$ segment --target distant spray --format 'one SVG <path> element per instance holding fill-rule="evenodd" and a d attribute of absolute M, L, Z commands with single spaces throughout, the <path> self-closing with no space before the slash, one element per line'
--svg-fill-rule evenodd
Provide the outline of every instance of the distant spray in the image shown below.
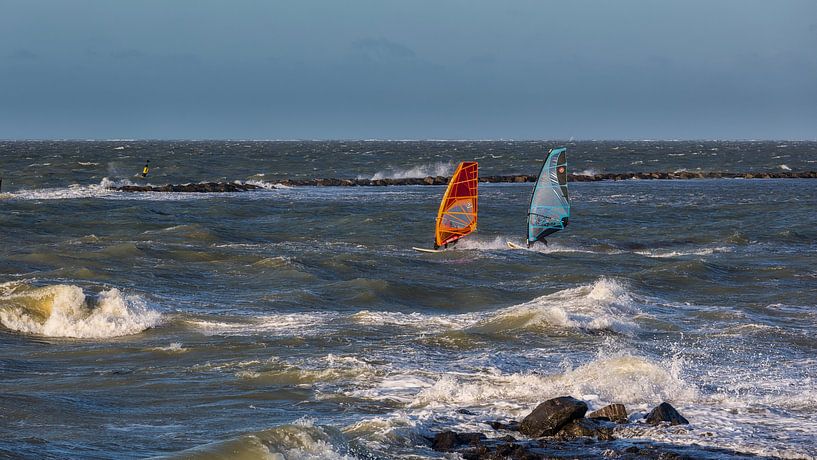
<path fill-rule="evenodd" d="M 142 172 L 141 176 L 144 178 L 148 175 L 150 169 L 149 166 L 149 160 L 147 160 Z"/>

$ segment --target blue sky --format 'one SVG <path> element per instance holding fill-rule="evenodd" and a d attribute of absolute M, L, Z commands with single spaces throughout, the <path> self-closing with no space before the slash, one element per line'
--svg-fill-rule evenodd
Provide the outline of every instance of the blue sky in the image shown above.
<path fill-rule="evenodd" d="M 275 1 L 139 0 L 0 0 L 0 138 L 186 138 L 321 139 L 346 138 L 425 139 L 552 139 L 817 138 L 817 2 L 810 0 L 753 1 L 749 0 L 448 1 L 326 0 Z"/>

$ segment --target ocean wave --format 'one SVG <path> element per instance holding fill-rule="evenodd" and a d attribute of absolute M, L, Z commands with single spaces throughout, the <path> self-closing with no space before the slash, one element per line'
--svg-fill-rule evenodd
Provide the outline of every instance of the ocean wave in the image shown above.
<path fill-rule="evenodd" d="M 279 335 L 311 335 L 320 334 L 319 326 L 324 325 L 334 318 L 337 314 L 325 313 L 282 313 L 253 318 L 242 321 L 228 320 L 224 321 L 201 319 L 191 319 L 184 321 L 199 332 L 206 335 L 236 336 L 259 335 L 266 335 L 272 333 Z"/>
<path fill-rule="evenodd" d="M 335 428 L 315 425 L 310 419 L 302 419 L 294 423 L 244 435 L 231 440 L 209 444 L 180 452 L 166 457 L 183 459 L 198 458 L 228 458 L 286 460 L 356 460 L 356 457 L 342 433 Z M 363 458 L 371 458 L 363 452 Z"/>
<path fill-rule="evenodd" d="M 252 380 L 257 383 L 272 384 L 300 385 L 325 384 L 338 381 L 344 382 L 373 379 L 386 372 L 354 356 L 341 356 L 330 354 L 322 358 L 293 363 L 274 357 L 262 362 L 241 363 L 235 374 L 237 378 L 245 380 Z M 219 370 L 229 370 L 225 366 L 221 366 Z"/>
<path fill-rule="evenodd" d="M 135 334 L 160 324 L 162 317 L 160 313 L 149 308 L 144 300 L 136 295 L 127 295 L 115 288 L 100 292 L 97 297 L 88 297 L 80 287 L 73 285 L 54 285 L 43 287 L 32 287 L 22 283 L 0 293 L 0 323 L 8 329 L 19 332 L 51 337 L 92 338 L 108 338 Z"/>
<path fill-rule="evenodd" d="M 285 187 L 278 184 L 274 184 L 266 181 L 251 179 L 253 180 L 248 180 L 241 182 L 236 180 L 236 183 L 242 184 L 253 185 L 268 190 L 272 190 Z"/>
<path fill-rule="evenodd" d="M 150 192 L 136 194 L 114 190 L 117 187 L 137 185 L 144 186 L 155 186 L 150 183 L 135 184 L 127 179 L 111 179 L 106 177 L 101 180 L 99 184 L 82 185 L 74 184 L 65 187 L 23 190 L 19 190 L 5 194 L 4 198 L 22 200 L 59 200 L 92 198 L 115 199 L 145 200 L 154 201 L 184 201 L 196 199 L 206 199 L 212 194 L 206 193 L 172 193 Z"/>
<path fill-rule="evenodd" d="M 412 313 L 373 311 L 364 310 L 352 315 L 351 319 L 356 322 L 365 325 L 369 325 L 384 326 L 382 325 L 409 327 L 440 331 L 445 330 L 465 328 L 474 324 L 477 317 L 473 314 L 451 315 L 434 315 L 424 314 L 416 312 Z"/>
<path fill-rule="evenodd" d="M 661 250 L 657 249 L 645 250 L 637 250 L 633 252 L 636 254 L 642 255 L 653 258 L 668 258 L 690 256 L 701 256 L 732 251 L 729 247 L 707 247 L 709 248 L 704 248 L 685 250 Z"/>
<path fill-rule="evenodd" d="M 152 351 L 156 351 L 170 353 L 184 353 L 190 350 L 187 348 L 183 347 L 182 343 L 178 342 L 172 342 L 168 346 L 160 347 L 155 347 L 151 348 Z"/>
<path fill-rule="evenodd" d="M 639 328 L 632 318 L 641 314 L 634 296 L 624 285 L 613 279 L 602 278 L 591 284 L 567 289 L 543 296 L 523 304 L 505 308 L 471 328 L 479 331 L 494 333 L 513 330 L 539 330 L 555 327 L 596 331 L 605 330 L 631 335 Z"/>
<path fill-rule="evenodd" d="M 401 169 L 394 169 L 387 171 L 380 171 L 368 178 L 372 180 L 389 179 L 423 178 L 430 176 L 436 177 L 439 176 L 450 176 L 454 170 L 454 163 L 450 162 L 437 162 Z M 358 176 L 359 179 L 365 179 L 368 177 Z"/>
<path fill-rule="evenodd" d="M 513 242 L 525 246 L 524 240 L 520 241 L 518 236 L 512 237 L 501 236 L 490 239 L 482 239 L 479 236 L 460 240 L 454 248 L 459 249 L 490 251 L 498 251 L 515 250 L 508 247 L 507 242 Z M 527 250 L 544 254 L 557 253 L 581 253 L 604 254 L 614 253 L 609 250 L 596 250 L 580 246 L 575 246 L 565 242 L 552 240 L 546 245 L 539 242 Z"/>
<path fill-rule="evenodd" d="M 25 200 L 53 200 L 70 199 L 95 198 L 113 196 L 120 193 L 110 189 L 113 187 L 129 185 L 133 185 L 129 180 L 113 180 L 106 177 L 101 180 L 99 184 L 85 185 L 73 184 L 67 187 L 26 190 L 20 190 L 10 193 L 10 198 Z"/>
<path fill-rule="evenodd" d="M 667 401 L 681 404 L 694 401 L 698 394 L 697 388 L 685 381 L 681 375 L 683 361 L 678 358 L 661 361 L 625 352 L 619 351 L 610 353 L 601 352 L 595 359 L 576 368 L 553 374 L 529 373 L 486 373 L 478 375 L 466 375 L 444 374 L 434 385 L 419 392 L 411 403 L 410 407 L 436 407 L 441 406 L 470 407 L 500 403 L 516 416 L 526 413 L 536 404 L 546 399 L 564 395 L 576 395 L 596 407 L 612 402 L 647 408 L 649 404 Z"/>
<path fill-rule="evenodd" d="M 575 175 L 580 176 L 594 176 L 601 173 L 595 169 L 593 168 L 589 168 L 582 171 L 574 173 Z"/>

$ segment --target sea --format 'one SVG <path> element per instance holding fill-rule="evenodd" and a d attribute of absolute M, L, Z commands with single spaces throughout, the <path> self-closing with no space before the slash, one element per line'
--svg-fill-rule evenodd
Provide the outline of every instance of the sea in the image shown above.
<path fill-rule="evenodd" d="M 572 212 L 569 227 L 530 250 L 510 250 L 505 242 L 523 243 L 531 184 L 479 184 L 479 229 L 444 254 L 418 253 L 412 247 L 430 247 L 443 186 L 285 187 L 276 184 L 286 178 L 399 178 L 449 175 L 459 161 L 478 160 L 482 175 L 536 174 L 548 148 L 566 146 L 569 172 L 576 174 L 652 171 L 776 172 L 817 170 L 817 141 L 150 141 L 146 140 L 0 141 L 0 458 L 77 458 L 410 459 L 456 457 L 432 450 L 428 438 L 443 430 L 474 431 L 500 437 L 485 421 L 519 420 L 545 399 L 569 395 L 586 401 L 592 410 L 609 403 L 624 403 L 633 422 L 616 429 L 615 447 L 637 442 L 683 447 L 692 458 L 731 457 L 708 449 L 782 458 L 815 458 L 817 449 L 817 179 L 634 180 L 569 183 Z M 202 182 L 247 182 L 263 188 L 243 193 L 132 193 L 112 191 L 110 186 Z M 650 409 L 666 400 L 692 423 L 667 429 L 639 422 Z M 564 456 L 615 456 L 616 449 L 596 452 L 591 444 Z M 140 174 L 148 159 L 151 170 L 145 179 Z"/>

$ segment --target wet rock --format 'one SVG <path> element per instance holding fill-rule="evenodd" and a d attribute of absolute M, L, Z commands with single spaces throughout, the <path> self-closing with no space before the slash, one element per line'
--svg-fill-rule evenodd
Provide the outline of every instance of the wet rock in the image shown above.
<path fill-rule="evenodd" d="M 460 446 L 467 445 L 479 445 L 482 440 L 486 439 L 485 435 L 481 433 L 458 433 L 448 430 L 440 433 L 436 434 L 432 441 L 432 449 L 439 451 L 450 451 Z"/>
<path fill-rule="evenodd" d="M 476 446 L 461 450 L 460 454 L 464 460 L 478 460 L 490 458 L 490 451 L 487 447 L 483 446 Z"/>
<path fill-rule="evenodd" d="M 497 447 L 490 457 L 485 457 L 491 459 L 497 459 L 532 460 L 536 460 L 544 458 L 543 456 L 530 452 L 530 450 L 524 446 L 513 443 L 508 443 L 497 446 Z"/>
<path fill-rule="evenodd" d="M 645 416 L 646 423 L 653 425 L 657 425 L 663 422 L 669 422 L 670 425 L 674 425 L 689 424 L 689 421 L 680 414 L 673 406 L 663 401 L 659 406 L 655 407 L 652 411 Z"/>
<path fill-rule="evenodd" d="M 533 437 L 551 436 L 556 434 L 562 427 L 573 420 L 582 418 L 586 412 L 588 408 L 584 402 L 568 396 L 550 399 L 540 404 L 527 416 L 522 421 L 520 425 L 520 431 L 524 434 Z"/>
<path fill-rule="evenodd" d="M 457 437 L 456 437 L 458 444 L 463 445 L 463 444 L 474 445 L 480 444 L 481 440 L 487 439 L 485 435 L 481 433 L 457 433 Z"/>
<path fill-rule="evenodd" d="M 132 185 L 128 186 L 112 187 L 113 190 L 128 192 L 159 192 L 204 193 L 223 193 L 242 192 L 252 190 L 261 189 L 262 187 L 250 184 L 234 183 L 229 182 L 217 183 L 210 182 L 208 183 L 185 184 L 179 185 L 147 186 L 136 186 Z"/>
<path fill-rule="evenodd" d="M 519 431 L 520 423 L 515 421 L 501 422 L 503 421 L 488 421 L 484 422 L 496 430 Z"/>
<path fill-rule="evenodd" d="M 583 418 L 571 421 L 561 429 L 557 435 L 559 439 L 573 439 L 579 437 L 585 437 L 596 438 L 600 440 L 610 440 L 614 439 L 613 432 L 614 423 L 595 419 Z"/>
<path fill-rule="evenodd" d="M 610 404 L 586 415 L 587 418 L 594 419 L 601 419 L 611 421 L 617 423 L 628 423 L 628 415 L 625 406 L 621 404 Z"/>
<path fill-rule="evenodd" d="M 448 451 L 454 449 L 457 445 L 457 434 L 452 431 L 443 431 L 443 432 L 436 434 L 432 441 L 432 449 L 436 451 Z"/>

